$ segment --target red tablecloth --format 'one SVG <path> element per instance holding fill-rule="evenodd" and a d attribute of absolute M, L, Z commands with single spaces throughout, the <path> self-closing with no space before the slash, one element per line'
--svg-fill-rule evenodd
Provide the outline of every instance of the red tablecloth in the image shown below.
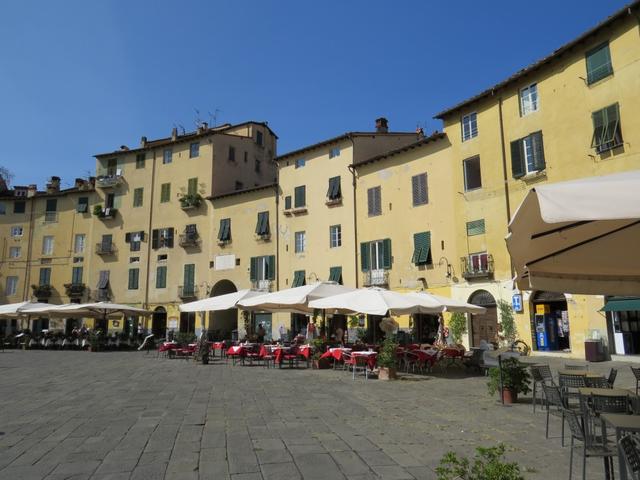
<path fill-rule="evenodd" d="M 177 343 L 173 342 L 165 342 L 161 344 L 159 348 L 159 352 L 163 352 L 177 349 L 178 347 Z"/>
<path fill-rule="evenodd" d="M 244 346 L 231 346 L 227 351 L 227 355 L 230 356 L 237 356 L 242 357 L 246 356 L 247 350 Z"/>
<path fill-rule="evenodd" d="M 452 358 L 459 357 L 464 357 L 465 350 L 451 347 L 448 347 L 441 350 L 441 356 L 446 357 Z"/>
<path fill-rule="evenodd" d="M 362 352 L 352 352 L 351 354 L 352 358 L 358 357 L 358 356 L 362 357 L 366 357 L 367 361 L 367 366 L 372 370 L 375 368 L 377 360 L 377 353 L 375 352 L 364 352 L 360 351 Z"/>
<path fill-rule="evenodd" d="M 328 350 L 319 358 L 333 358 L 337 360 L 338 361 L 343 361 L 343 352 L 351 353 L 351 349 L 336 348 L 332 348 Z"/>
<path fill-rule="evenodd" d="M 414 350 L 410 352 L 417 356 L 419 360 L 432 366 L 436 363 L 438 355 L 438 350 Z"/>
<path fill-rule="evenodd" d="M 216 350 L 220 350 L 224 349 L 224 342 L 211 342 L 211 347 Z"/>

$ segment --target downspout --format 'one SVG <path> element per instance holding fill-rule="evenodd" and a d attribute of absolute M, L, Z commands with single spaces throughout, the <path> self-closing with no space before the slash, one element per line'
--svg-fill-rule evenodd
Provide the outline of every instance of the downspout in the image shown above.
<path fill-rule="evenodd" d="M 274 187 L 275 200 L 276 216 L 276 256 L 276 270 L 275 274 L 276 282 L 276 291 L 280 291 L 279 272 L 280 272 L 279 265 L 279 260 L 280 256 L 279 251 L 279 236 L 280 238 L 279 221 L 280 216 L 279 207 L 279 166 L 276 161 L 276 169 L 277 175 L 276 180 L 276 184 Z"/>
<path fill-rule="evenodd" d="M 144 302 L 142 308 L 146 309 L 148 308 L 149 294 L 150 272 L 151 245 L 153 218 L 154 195 L 156 163 L 157 160 L 156 155 L 156 151 L 154 148 L 153 152 L 151 186 L 149 206 L 149 217 L 147 235 L 147 252 L 146 273 L 146 277 L 144 295 Z M 145 315 L 144 320 L 145 330 L 148 330 L 148 317 Z"/>
<path fill-rule="evenodd" d="M 501 150 L 503 173 L 506 212 L 507 226 L 510 222 L 511 218 L 511 213 L 509 189 L 508 182 L 509 180 L 507 166 L 506 150 L 504 130 L 503 113 L 503 100 L 500 96 L 498 105 L 499 107 L 499 120 L 500 128 Z M 511 278 L 515 277 L 515 271 L 511 257 L 509 254 L 509 259 Z"/>
<path fill-rule="evenodd" d="M 355 166 L 355 143 L 352 136 L 350 134 L 348 137 L 352 145 L 352 153 L 353 165 L 347 166 L 352 175 L 353 209 L 354 246 L 355 287 L 359 288 L 359 277 L 358 266 L 359 258 L 358 241 L 357 218 L 356 186 L 356 174 L 354 164 Z"/>
<path fill-rule="evenodd" d="M 23 292 L 23 301 L 27 301 L 29 299 L 27 294 L 29 286 L 32 260 L 32 252 L 33 236 L 35 211 L 35 195 L 29 199 L 31 204 L 29 223 L 29 232 L 27 248 L 27 255 L 25 265 L 25 276 Z"/>

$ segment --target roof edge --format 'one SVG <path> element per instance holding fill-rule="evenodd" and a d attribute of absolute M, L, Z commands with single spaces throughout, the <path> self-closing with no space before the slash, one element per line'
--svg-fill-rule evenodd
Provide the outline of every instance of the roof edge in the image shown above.
<path fill-rule="evenodd" d="M 392 157 L 410 150 L 416 149 L 439 140 L 447 138 L 447 134 L 443 132 L 434 132 L 433 134 L 418 141 L 404 146 L 388 152 L 383 153 L 357 163 L 349 165 L 350 168 L 357 168 L 361 166 Z"/>
<path fill-rule="evenodd" d="M 263 185 L 235 191 L 226 193 L 224 194 L 208 196 L 207 199 L 211 201 L 233 196 L 240 195 L 253 192 L 277 187 L 278 185 L 276 182 L 268 184 Z"/>

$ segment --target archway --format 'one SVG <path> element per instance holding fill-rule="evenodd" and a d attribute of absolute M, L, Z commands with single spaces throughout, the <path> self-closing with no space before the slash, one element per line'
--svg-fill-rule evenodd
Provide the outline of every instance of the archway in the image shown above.
<path fill-rule="evenodd" d="M 160 306 L 155 309 L 152 316 L 152 333 L 156 338 L 165 337 L 166 333 L 167 323 L 167 313 L 165 308 Z"/>
<path fill-rule="evenodd" d="M 235 308 L 230 310 L 211 312 L 208 315 L 209 321 L 208 325 L 209 335 L 213 339 L 230 339 L 233 330 L 237 330 L 238 316 L 238 312 Z M 216 283 L 211 290 L 210 296 L 213 297 L 231 293 L 238 292 L 235 284 L 229 280 L 223 279 Z"/>
<path fill-rule="evenodd" d="M 533 321 L 532 332 L 535 336 L 535 340 L 534 344 L 537 350 L 552 351 L 570 350 L 569 325 L 568 309 L 566 298 L 563 293 L 541 291 L 537 291 L 531 297 Z"/>
<path fill-rule="evenodd" d="M 486 308 L 485 314 L 473 314 L 471 318 L 471 334 L 472 346 L 478 347 L 482 340 L 489 342 L 497 342 L 497 332 L 498 328 L 496 299 L 490 293 L 485 290 L 477 290 L 470 295 L 468 303 Z"/>

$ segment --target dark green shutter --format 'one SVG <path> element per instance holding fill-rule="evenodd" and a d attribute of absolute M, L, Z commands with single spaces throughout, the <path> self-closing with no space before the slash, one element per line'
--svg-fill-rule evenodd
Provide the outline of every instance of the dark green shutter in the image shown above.
<path fill-rule="evenodd" d="M 383 269 L 391 269 L 392 260 L 391 239 L 384 239 L 383 242 Z"/>
<path fill-rule="evenodd" d="M 331 200 L 337 199 L 341 197 L 340 178 L 338 175 L 337 177 L 333 177 L 329 179 L 329 185 L 327 193 L 327 197 Z"/>
<path fill-rule="evenodd" d="M 258 258 L 256 257 L 251 257 L 250 260 L 250 281 L 254 282 L 258 279 L 256 277 L 257 275 L 257 264 Z"/>
<path fill-rule="evenodd" d="M 417 265 L 422 264 L 426 264 L 430 263 L 431 255 L 430 249 L 431 241 L 430 232 L 422 232 L 414 234 L 414 251 L 412 259 L 412 262 Z"/>
<path fill-rule="evenodd" d="M 544 170 L 546 165 L 545 162 L 543 142 L 542 131 L 531 134 L 534 158 L 534 170 L 539 171 Z"/>
<path fill-rule="evenodd" d="M 167 230 L 166 245 L 169 248 L 173 248 L 174 244 L 174 229 L 175 228 L 171 227 L 166 229 Z"/>
<path fill-rule="evenodd" d="M 131 268 L 133 269 L 129 269 L 128 290 L 134 290 L 138 289 L 138 279 L 139 269 L 135 268 Z"/>
<path fill-rule="evenodd" d="M 160 232 L 159 229 L 156 229 L 152 230 L 152 248 L 154 249 L 158 249 L 159 247 Z"/>
<path fill-rule="evenodd" d="M 257 216 L 257 220 L 255 232 L 256 235 L 261 235 L 262 216 L 262 212 L 259 212 Z"/>
<path fill-rule="evenodd" d="M 364 272 L 368 272 L 370 269 L 370 246 L 369 242 L 361 242 L 361 270 Z"/>
<path fill-rule="evenodd" d="M 50 285 L 51 269 L 48 267 L 43 267 L 45 268 L 40 268 L 39 275 L 39 285 Z"/>
<path fill-rule="evenodd" d="M 268 274 L 267 279 L 270 280 L 275 280 L 275 273 L 276 275 L 275 266 L 275 255 L 271 255 L 267 257 L 267 262 Z"/>
<path fill-rule="evenodd" d="M 292 199 L 290 195 L 289 196 L 285 196 L 285 210 L 288 210 L 292 208 Z"/>
<path fill-rule="evenodd" d="M 606 146 L 613 146 L 615 141 L 616 134 L 619 124 L 619 119 L 618 104 L 614 104 L 604 109 L 605 113 L 605 118 L 606 122 L 605 126 L 605 130 L 603 134 L 603 143 L 610 144 Z"/>
<path fill-rule="evenodd" d="M 112 242 L 112 236 L 111 234 L 107 234 L 102 236 L 102 240 L 101 244 L 103 252 L 108 252 L 111 250 Z"/>
<path fill-rule="evenodd" d="M 72 272 L 72 284 L 81 284 L 82 282 L 83 267 L 73 267 Z"/>
<path fill-rule="evenodd" d="M 594 130 L 591 147 L 596 148 L 601 144 L 605 127 L 605 114 L 606 109 L 602 109 L 592 113 L 592 118 Z"/>
<path fill-rule="evenodd" d="M 157 268 L 156 279 L 156 288 L 166 288 L 166 283 L 167 267 L 165 266 L 158 266 Z"/>
<path fill-rule="evenodd" d="M 471 221 L 466 223 L 467 231 L 467 236 L 471 236 L 483 234 L 485 233 L 485 219 Z"/>
<path fill-rule="evenodd" d="M 608 42 L 586 53 L 587 75 L 587 80 L 590 85 L 612 74 L 613 72 Z"/>
<path fill-rule="evenodd" d="M 48 199 L 46 202 L 46 212 L 53 212 L 57 211 L 57 199 Z"/>
<path fill-rule="evenodd" d="M 183 294 L 194 294 L 195 272 L 195 264 L 186 264 L 184 267 L 184 279 Z"/>
<path fill-rule="evenodd" d="M 334 267 L 330 267 L 329 280 L 337 283 L 342 284 L 342 267 L 340 266 L 336 266 Z"/>
<path fill-rule="evenodd" d="M 130 243 L 131 239 L 131 233 L 125 233 L 125 243 Z"/>
<path fill-rule="evenodd" d="M 197 185 L 198 181 L 197 177 L 193 178 L 188 179 L 188 189 L 187 194 L 190 195 L 196 195 L 197 193 Z"/>
<path fill-rule="evenodd" d="M 306 203 L 306 186 L 302 185 L 304 186 L 301 186 L 295 187 L 294 192 L 294 204 L 295 208 L 305 207 Z"/>
<path fill-rule="evenodd" d="M 526 173 L 526 169 L 523 152 L 522 143 L 522 139 L 518 139 L 518 140 L 511 142 L 511 150 L 512 172 L 513 178 L 519 178 L 523 177 Z"/>

